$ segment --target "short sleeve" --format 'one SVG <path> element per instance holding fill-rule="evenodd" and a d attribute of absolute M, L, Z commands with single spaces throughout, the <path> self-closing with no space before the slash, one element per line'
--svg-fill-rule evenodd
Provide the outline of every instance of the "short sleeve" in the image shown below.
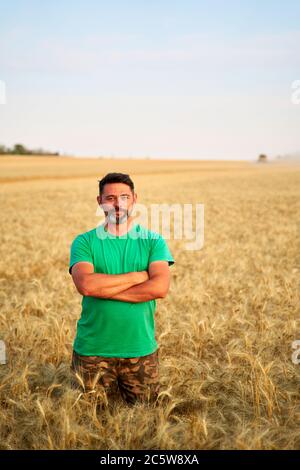
<path fill-rule="evenodd" d="M 149 260 L 148 264 L 149 264 L 154 261 L 157 261 L 164 260 L 169 262 L 169 265 L 173 265 L 175 261 L 164 238 L 160 236 L 156 239 L 152 239 L 152 246 L 151 251 L 149 256 Z"/>
<path fill-rule="evenodd" d="M 71 275 L 71 270 L 73 265 L 78 262 L 83 261 L 93 263 L 93 258 L 91 252 L 91 251 L 88 240 L 85 236 L 81 235 L 78 235 L 73 241 L 71 245 L 70 253 L 69 272 Z"/>

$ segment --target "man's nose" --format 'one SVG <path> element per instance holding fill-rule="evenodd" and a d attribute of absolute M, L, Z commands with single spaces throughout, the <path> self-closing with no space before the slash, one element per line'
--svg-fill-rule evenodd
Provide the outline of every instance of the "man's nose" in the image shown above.
<path fill-rule="evenodd" d="M 116 200 L 114 204 L 114 207 L 117 209 L 119 209 L 123 207 L 126 207 L 126 202 L 121 199 L 120 200 Z"/>

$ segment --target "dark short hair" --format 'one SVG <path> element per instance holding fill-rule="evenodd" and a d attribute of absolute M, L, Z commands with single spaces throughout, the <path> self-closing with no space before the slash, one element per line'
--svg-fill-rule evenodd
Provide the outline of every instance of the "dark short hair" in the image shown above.
<path fill-rule="evenodd" d="M 98 180 L 99 184 L 99 194 L 101 195 L 103 191 L 105 184 L 114 183 L 122 183 L 127 184 L 130 188 L 133 193 L 134 191 L 134 184 L 129 175 L 128 174 L 120 173 L 108 173 L 100 180 Z"/>

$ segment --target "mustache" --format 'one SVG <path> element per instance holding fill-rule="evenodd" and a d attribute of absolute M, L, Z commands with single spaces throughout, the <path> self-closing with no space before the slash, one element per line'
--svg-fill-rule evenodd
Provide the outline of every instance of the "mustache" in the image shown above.
<path fill-rule="evenodd" d="M 125 213 L 129 211 L 126 209 L 115 208 L 113 209 L 107 209 L 107 212 L 110 213 L 121 212 Z"/>
<path fill-rule="evenodd" d="M 106 212 L 125 212 L 129 210 L 129 208 L 127 207 L 113 206 L 111 205 L 101 204 L 102 209 Z"/>

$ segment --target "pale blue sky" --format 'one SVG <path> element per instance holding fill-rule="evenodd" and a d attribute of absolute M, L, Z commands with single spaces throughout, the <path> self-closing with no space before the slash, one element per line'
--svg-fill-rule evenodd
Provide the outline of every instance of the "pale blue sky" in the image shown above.
<path fill-rule="evenodd" d="M 0 0 L 0 79 L 6 83 L 6 104 L 0 104 L 0 143 L 11 145 L 19 141 L 32 148 L 41 147 L 79 156 L 94 156 L 221 159 L 255 159 L 261 151 L 273 156 L 300 150 L 300 105 L 291 103 L 292 82 L 300 78 L 300 2 L 295 0 L 227 1 L 176 0 L 122 1 L 16 1 L 4 2 Z"/>

